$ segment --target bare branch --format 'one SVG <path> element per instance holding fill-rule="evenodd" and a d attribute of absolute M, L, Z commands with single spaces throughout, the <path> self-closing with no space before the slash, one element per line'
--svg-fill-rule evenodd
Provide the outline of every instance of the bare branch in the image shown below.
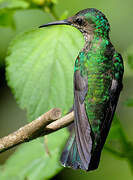
<path fill-rule="evenodd" d="M 58 130 L 64 127 L 69 125 L 74 119 L 74 112 L 72 112 L 61 118 L 61 110 L 58 108 L 54 108 L 39 117 L 35 120 L 28 124 L 22 127 L 16 131 L 0 139 L 0 153 L 1 153 L 17 145 L 22 143 L 27 142 L 34 139 L 42 136 L 53 132 Z M 53 121 L 55 122 L 52 122 Z"/>
<path fill-rule="evenodd" d="M 73 122 L 74 118 L 74 113 L 72 110 L 72 112 L 61 118 L 53 122 L 46 126 L 44 130 L 44 134 L 42 135 L 45 135 L 51 133 L 60 129 L 67 126 Z"/>

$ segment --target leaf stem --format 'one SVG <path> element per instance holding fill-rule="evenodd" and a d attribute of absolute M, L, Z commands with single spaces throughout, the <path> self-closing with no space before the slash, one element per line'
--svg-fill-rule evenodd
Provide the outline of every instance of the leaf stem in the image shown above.
<path fill-rule="evenodd" d="M 123 153 L 121 153 L 110 148 L 106 146 L 104 146 L 104 149 L 111 153 L 112 154 L 118 157 L 122 158 L 126 158 L 125 154 Z"/>
<path fill-rule="evenodd" d="M 51 7 L 49 13 L 53 16 L 55 20 L 59 20 L 59 18 L 54 9 L 54 7 Z"/>

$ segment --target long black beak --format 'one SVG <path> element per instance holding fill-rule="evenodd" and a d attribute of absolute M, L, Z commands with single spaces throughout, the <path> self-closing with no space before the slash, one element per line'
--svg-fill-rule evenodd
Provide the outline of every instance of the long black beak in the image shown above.
<path fill-rule="evenodd" d="M 72 23 L 67 20 L 60 20 L 62 21 L 57 21 L 48 23 L 40 26 L 38 27 L 40 28 L 53 25 L 72 25 L 70 24 Z"/>

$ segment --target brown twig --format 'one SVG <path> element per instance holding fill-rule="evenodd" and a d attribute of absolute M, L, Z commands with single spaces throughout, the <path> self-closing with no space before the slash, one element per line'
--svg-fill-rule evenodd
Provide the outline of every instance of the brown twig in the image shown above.
<path fill-rule="evenodd" d="M 74 112 L 72 112 L 61 118 L 61 110 L 58 108 L 54 108 L 39 117 L 35 120 L 28 124 L 22 127 L 16 131 L 0 139 L 0 153 L 5 151 L 17 145 L 22 143 L 27 142 L 34 139 L 42 136 L 53 132 L 62 128 L 69 125 L 74 119 Z M 52 122 L 53 121 L 55 122 Z"/>
<path fill-rule="evenodd" d="M 74 119 L 74 113 L 72 110 L 72 112 L 61 118 L 53 122 L 46 126 L 44 130 L 44 134 L 43 135 L 49 134 L 60 129 L 65 127 L 72 123 Z"/>

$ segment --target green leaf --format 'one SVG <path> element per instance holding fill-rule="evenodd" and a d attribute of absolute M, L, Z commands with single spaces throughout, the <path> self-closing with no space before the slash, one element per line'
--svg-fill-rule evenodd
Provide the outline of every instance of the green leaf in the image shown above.
<path fill-rule="evenodd" d="M 6 162 L 0 169 L 0 179 L 3 180 L 26 180 L 24 179 L 33 180 L 40 180 L 49 179 L 59 172 L 63 167 L 61 166 L 59 162 L 60 156 L 60 150 L 62 149 L 62 145 L 64 145 L 66 139 L 68 134 L 66 130 L 62 130 L 49 135 L 48 136 L 48 146 L 50 153 L 50 157 L 46 152 L 44 146 L 38 139 L 28 143 L 21 145 L 18 149 Z"/>
<path fill-rule="evenodd" d="M 29 3 L 23 0 L 5 0 L 1 2 L 0 3 L 0 10 L 11 9 L 20 9 L 20 8 L 24 9 L 29 7 Z"/>
<path fill-rule="evenodd" d="M 15 96 L 17 101 L 21 108 L 26 109 L 28 113 L 28 119 L 32 120 L 50 109 L 56 107 L 60 107 L 64 111 L 68 111 L 72 107 L 73 101 L 73 72 L 74 62 L 78 53 L 83 46 L 84 42 L 83 38 L 81 34 L 78 30 L 73 27 L 65 26 L 54 26 L 54 27 L 35 30 L 31 32 L 25 33 L 17 37 L 11 44 L 9 51 L 9 55 L 6 59 L 7 65 L 6 71 L 7 71 L 6 75 L 8 82 L 8 84 L 11 88 Z"/>

